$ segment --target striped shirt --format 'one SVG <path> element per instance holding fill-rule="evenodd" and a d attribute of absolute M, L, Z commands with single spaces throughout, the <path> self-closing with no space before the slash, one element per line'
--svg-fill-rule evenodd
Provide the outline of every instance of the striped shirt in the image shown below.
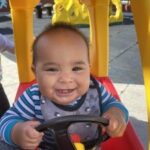
<path fill-rule="evenodd" d="M 44 119 L 42 115 L 41 108 L 41 104 L 42 102 L 41 97 L 42 97 L 40 92 L 38 84 L 34 84 L 25 91 L 24 92 L 13 105 L 4 115 L 1 119 L 0 122 L 0 135 L 3 140 L 7 143 L 11 145 L 14 145 L 11 139 L 11 132 L 14 125 L 18 122 L 22 122 L 30 120 L 36 120 L 41 122 L 42 124 L 44 121 Z M 99 89 L 101 93 L 101 99 L 100 97 L 101 103 L 102 112 L 106 112 L 110 107 L 114 107 L 113 106 L 118 108 L 124 113 L 126 121 L 128 120 L 128 112 L 127 110 L 122 103 L 115 99 L 111 94 L 107 92 L 103 85 L 99 82 Z M 78 104 L 78 99 L 77 102 Z"/>

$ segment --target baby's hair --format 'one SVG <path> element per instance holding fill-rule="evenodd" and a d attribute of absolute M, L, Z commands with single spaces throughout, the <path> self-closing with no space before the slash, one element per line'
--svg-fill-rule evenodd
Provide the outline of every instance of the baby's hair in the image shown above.
<path fill-rule="evenodd" d="M 54 24 L 48 24 L 44 29 L 36 38 L 33 43 L 32 47 L 33 55 L 33 59 L 32 64 L 35 65 L 37 60 L 37 49 L 38 49 L 37 47 L 39 39 L 43 36 L 47 34 L 55 31 L 59 31 L 61 29 L 68 30 L 78 35 L 84 40 L 87 47 L 88 58 L 89 56 L 89 44 L 88 40 L 85 35 L 74 26 L 70 24 L 62 22 L 58 22 Z"/>

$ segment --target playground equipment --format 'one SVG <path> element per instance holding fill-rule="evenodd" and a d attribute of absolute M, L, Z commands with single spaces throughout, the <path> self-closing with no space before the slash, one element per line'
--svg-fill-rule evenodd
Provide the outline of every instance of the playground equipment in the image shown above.
<path fill-rule="evenodd" d="M 66 22 L 74 24 L 84 25 L 85 24 L 89 24 L 89 13 L 87 8 L 84 4 L 77 0 L 54 0 L 53 10 L 52 23 L 54 23 L 58 21 Z M 114 23 L 123 22 L 123 16 L 122 9 L 122 5 L 120 0 L 111 0 L 110 3 L 110 5 L 108 7 L 110 8 L 109 17 L 109 23 Z M 115 6 L 115 12 L 113 9 Z"/>
<path fill-rule="evenodd" d="M 77 0 L 54 0 L 54 2 L 53 9 L 54 13 L 52 17 L 52 23 L 54 23 L 58 21 L 66 22 L 74 24 L 89 24 L 89 18 L 88 11 L 85 5 L 86 4 L 79 4 L 81 3 Z"/>
<path fill-rule="evenodd" d="M 112 23 L 116 23 L 123 22 L 123 18 L 122 5 L 121 0 L 111 0 L 110 3 L 110 10 L 109 23 L 111 24 Z M 114 12 L 112 10 L 114 4 L 115 8 L 115 10 L 116 10 L 114 15 Z"/>
<path fill-rule="evenodd" d="M 15 43 L 16 45 L 16 51 L 18 68 L 20 83 L 18 90 L 18 95 L 20 95 L 28 86 L 32 84 L 34 77 L 31 70 L 31 51 L 30 51 L 33 39 L 33 17 L 32 13 L 34 8 L 39 2 L 38 0 L 25 0 L 21 1 L 15 0 L 10 0 L 11 10 L 13 23 Z M 109 50 L 108 43 L 108 36 L 109 32 L 108 27 L 109 17 L 109 0 L 81 0 L 81 2 L 85 4 L 89 12 L 89 20 L 91 32 L 90 39 L 91 37 L 90 46 L 91 44 L 90 50 L 91 49 L 90 53 L 91 61 L 91 71 L 95 76 L 100 77 L 106 77 L 104 78 L 100 78 L 102 83 L 113 93 L 113 92 L 117 94 L 114 89 L 112 84 L 108 77 L 108 48 Z M 138 0 L 131 0 L 132 11 L 133 13 L 134 19 L 140 50 L 142 64 L 143 70 L 143 74 L 146 92 L 148 117 L 150 113 L 150 107 L 149 103 L 150 99 L 150 60 L 149 62 L 150 54 L 150 20 L 150 0 L 136 1 Z M 136 134 L 130 122 L 126 131 L 122 138 L 117 138 L 111 139 L 106 142 L 102 144 L 102 150 L 109 150 L 107 149 L 116 150 L 120 149 L 123 150 L 142 150 L 144 149 L 136 135 Z M 150 140 L 148 144 L 150 150 Z M 149 123 L 148 129 L 150 129 L 150 125 Z M 150 132 L 150 130 L 147 131 Z"/>

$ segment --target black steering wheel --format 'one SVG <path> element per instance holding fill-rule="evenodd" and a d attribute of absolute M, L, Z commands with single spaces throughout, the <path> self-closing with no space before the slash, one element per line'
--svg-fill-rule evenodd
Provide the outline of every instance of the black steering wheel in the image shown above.
<path fill-rule="evenodd" d="M 102 124 L 102 126 L 106 126 L 110 123 L 109 122 L 107 119 L 100 117 L 84 115 L 69 115 L 71 116 L 56 117 L 58 118 L 51 119 L 42 124 L 37 127 L 36 126 L 37 131 L 41 132 L 47 130 L 47 129 L 51 129 L 53 132 L 54 133 L 57 144 L 58 150 L 74 150 L 76 149 L 74 145 L 71 141 L 67 131 L 70 125 L 74 123 L 85 122 L 95 123 L 95 124 L 99 125 L 99 129 L 100 128 Z M 94 146 L 95 145 L 104 141 L 110 137 L 107 134 L 103 135 L 102 136 L 100 132 L 100 136 L 94 142 L 88 141 L 82 144 L 86 145 L 85 146 L 85 148 L 89 148 Z M 101 131 L 102 130 L 98 131 L 101 132 Z"/>

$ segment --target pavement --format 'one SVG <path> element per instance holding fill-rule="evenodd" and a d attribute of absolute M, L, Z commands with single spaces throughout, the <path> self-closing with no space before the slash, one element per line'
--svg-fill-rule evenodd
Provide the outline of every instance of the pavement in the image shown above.
<path fill-rule="evenodd" d="M 140 57 L 137 39 L 133 19 L 131 13 L 126 13 L 123 24 L 111 25 L 109 29 L 110 31 L 110 42 L 109 75 L 113 82 L 121 98 L 121 100 L 129 110 L 131 123 L 132 123 L 136 132 L 144 146 L 145 150 L 149 149 L 148 148 L 148 132 L 147 127 L 148 123 L 147 118 L 147 108 L 146 104 L 145 91 L 143 83 L 142 69 L 141 68 Z M 18 76 L 15 56 L 14 56 L 6 52 L 1 55 L 2 62 L 3 74 L 3 78 L 2 82 L 3 84 L 11 105 L 14 101 L 19 82 L 18 80 Z M 0 14 L 0 33 L 5 34 L 9 38 L 13 40 L 13 32 L 10 18 L 10 14 L 6 13 L 2 13 L 4 14 Z M 34 34 L 36 35 L 42 30 L 43 26 L 50 22 L 50 17 L 45 14 L 42 19 L 38 19 L 34 17 Z M 88 36 L 89 32 L 89 28 L 88 27 L 80 29 Z"/>

